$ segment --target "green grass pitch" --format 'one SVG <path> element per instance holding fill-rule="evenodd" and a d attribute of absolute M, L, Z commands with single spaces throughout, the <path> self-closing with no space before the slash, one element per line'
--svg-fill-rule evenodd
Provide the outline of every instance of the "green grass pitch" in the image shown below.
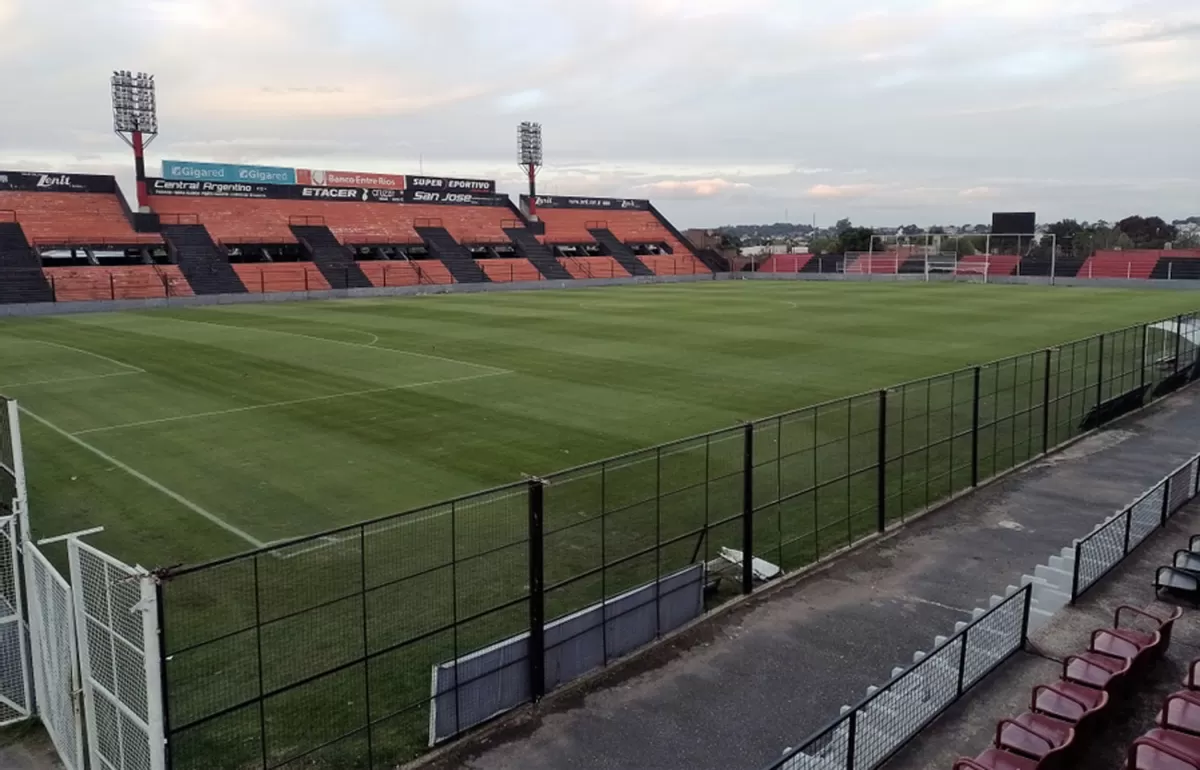
<path fill-rule="evenodd" d="M 28 410 L 23 423 L 34 529 L 41 537 L 103 524 L 95 543 L 130 561 L 151 565 L 192 562 L 397 511 L 763 416 L 1196 308 L 1192 293 L 1010 286 L 717 282 L 707 284 L 223 307 L 0 321 L 0 390 Z"/>
<path fill-rule="evenodd" d="M 185 309 L 11 320 L 0 323 L 0 391 L 21 401 L 34 533 L 44 537 L 103 524 L 91 541 L 122 559 L 151 566 L 191 563 L 408 509 L 738 423 L 1196 309 L 1196 298 L 1185 292 L 968 285 L 715 282 L 700 284 Z M 428 511 L 166 582 L 165 593 L 173 762 L 178 770 L 207 768 L 216 756 L 246 768 L 303 761 L 316 767 L 388 767 L 422 752 L 427 734 L 430 666 L 528 629 L 526 498 L 523 488 Z M 736 430 L 554 479 L 546 489 L 546 617 L 558 617 L 711 555 L 715 545 L 740 543 L 742 433 Z M 879 398 L 873 394 L 761 424 L 755 435 L 755 552 L 791 570 L 874 531 Z M 968 483 L 972 387 L 969 372 L 889 392 L 886 516 L 892 521 Z M 1038 353 L 986 368 L 981 386 L 979 464 L 983 478 L 1037 453 L 1041 447 L 1042 356 Z M 1138 330 L 1109 337 L 1104 369 L 1096 340 L 1054 353 L 1050 444 L 1071 436 L 1095 401 L 1127 392 L 1161 349 L 1144 350 Z"/>

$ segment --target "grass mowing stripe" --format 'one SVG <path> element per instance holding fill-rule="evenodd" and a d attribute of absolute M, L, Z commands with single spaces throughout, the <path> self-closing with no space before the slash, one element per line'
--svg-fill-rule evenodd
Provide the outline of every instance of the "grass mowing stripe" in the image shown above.
<path fill-rule="evenodd" d="M 25 341 L 43 344 L 79 353 L 101 359 L 126 369 L 131 370 L 130 373 L 145 373 L 145 370 L 140 367 L 125 363 L 101 354 L 95 353 L 90 351 L 60 343 L 35 338 L 25 337 L 16 338 Z"/>
<path fill-rule="evenodd" d="M 256 548 L 265 547 L 266 543 L 257 539 L 195 503 L 85 441 L 75 436 L 26 408 L 21 406 L 21 411 L 45 427 L 119 468 L 140 481 L 160 492 L 220 527 L 235 535 Z"/>
<path fill-rule="evenodd" d="M 266 328 L 249 327 L 235 324 L 226 324 L 167 316 L 172 320 L 188 323 L 200 324 L 222 328 L 239 330 L 250 332 L 271 333 L 354 347 L 391 352 L 406 355 L 434 360 L 488 370 L 498 374 L 512 374 L 512 370 L 473 362 L 396 348 L 382 347 L 376 344 L 366 344 L 349 342 L 299 333 Z"/>
<path fill-rule="evenodd" d="M 445 385 L 494 377 L 503 376 L 512 372 L 490 372 L 481 374 L 355 391 L 253 405 L 241 407 L 134 422 L 88 429 L 72 433 L 73 436 L 194 419 L 232 414 L 272 408 L 367 395 L 438 385 Z"/>
<path fill-rule="evenodd" d="M 32 381 L 0 384 L 0 389 L 38 385 L 49 385 L 63 383 L 112 378 L 113 377 L 132 376 L 146 373 L 143 371 L 126 371 L 114 373 L 95 375 L 87 375 L 76 377 L 57 378 L 51 379 Z"/>

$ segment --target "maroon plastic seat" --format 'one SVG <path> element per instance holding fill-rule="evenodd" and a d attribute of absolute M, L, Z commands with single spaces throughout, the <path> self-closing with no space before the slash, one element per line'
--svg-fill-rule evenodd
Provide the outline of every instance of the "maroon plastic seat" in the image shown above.
<path fill-rule="evenodd" d="M 1184 680 L 1184 686 L 1190 690 L 1200 690 L 1200 659 L 1196 659 L 1189 664 L 1187 674 Z"/>
<path fill-rule="evenodd" d="M 1183 608 L 1175 607 L 1170 614 L 1163 616 L 1151 612 L 1122 604 L 1115 612 L 1113 633 L 1126 639 L 1142 647 L 1153 645 L 1155 657 L 1161 657 L 1169 648 L 1175 622 L 1183 615 Z M 1146 623 L 1150 629 L 1141 629 L 1128 625 L 1122 626 L 1122 614 L 1132 614 Z M 1153 639 L 1156 633 L 1159 639 Z"/>
<path fill-rule="evenodd" d="M 1027 712 L 1016 719 L 1003 719 L 998 723 L 994 743 L 995 747 L 1033 759 L 1039 760 L 1046 764 L 1062 758 L 1071 747 L 1075 736 L 1074 726 L 1069 723 L 1047 716 Z"/>
<path fill-rule="evenodd" d="M 954 763 L 953 770 L 1039 770 L 1045 766 L 1042 762 L 1015 754 L 1001 749 L 989 748 L 973 759 L 961 758 Z"/>
<path fill-rule="evenodd" d="M 1200 738 L 1169 730 L 1154 728 L 1136 740 L 1129 750 L 1127 770 L 1200 770 Z"/>
<path fill-rule="evenodd" d="M 1072 655 L 1065 658 L 1062 677 L 1068 681 L 1112 693 L 1119 692 L 1131 667 L 1132 661 L 1095 652 L 1086 652 L 1079 655 Z"/>
<path fill-rule="evenodd" d="M 1161 634 L 1157 631 L 1148 634 L 1120 629 L 1105 629 L 1093 630 L 1089 650 L 1106 656 L 1129 661 L 1131 672 L 1143 672 L 1157 660 L 1161 647 Z"/>
<path fill-rule="evenodd" d="M 1033 688 L 1030 707 L 1033 712 L 1062 720 L 1074 725 L 1077 733 L 1082 732 L 1105 710 L 1109 703 L 1110 697 L 1108 692 L 1063 680 L 1050 685 L 1039 685 Z"/>
<path fill-rule="evenodd" d="M 1200 693 L 1185 690 L 1168 695 L 1156 718 L 1156 724 L 1160 727 L 1186 733 L 1200 737 Z"/>

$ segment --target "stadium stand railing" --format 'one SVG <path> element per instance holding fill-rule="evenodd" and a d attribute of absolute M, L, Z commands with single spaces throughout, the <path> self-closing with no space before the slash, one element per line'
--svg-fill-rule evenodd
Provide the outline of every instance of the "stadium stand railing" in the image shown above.
<path fill-rule="evenodd" d="M 159 586 L 164 615 L 169 747 L 175 767 L 203 766 L 216 754 L 247 750 L 273 768 L 307 761 L 349 765 L 359 755 L 397 764 L 518 704 L 537 700 L 568 680 L 632 651 L 608 643 L 622 637 L 610 623 L 635 623 L 637 645 L 663 636 L 680 621 L 712 610 L 772 579 L 831 557 L 1196 379 L 1200 349 L 1161 330 L 1193 328 L 1197 315 L 1122 329 L 1054 347 L 793 411 L 363 523 L 300 538 L 210 563 L 164 571 Z M 965 688 L 998 659 L 971 653 L 975 640 L 1003 625 L 1003 655 L 1021 643 L 1025 600 L 1014 599 L 998 610 L 913 667 L 905 682 L 939 682 L 939 698 L 957 698 L 961 671 Z M 872 730 L 853 739 L 868 756 L 884 756 L 894 739 L 875 738 L 881 695 L 864 716 L 847 717 L 825 734 L 823 746 L 842 746 L 851 724 Z M 283 701 L 291 703 L 286 734 L 248 718 Z M 365 705 L 319 731 L 312 720 L 330 712 L 332 694 Z M 280 624 L 301 623 L 313 656 L 296 656 L 294 638 Z M 386 596 L 403 596 L 427 609 L 400 618 Z M 224 675 L 233 660 L 269 661 L 269 670 L 250 664 L 236 681 Z M 257 597 L 273 614 L 256 618 L 244 597 Z M 386 710 L 366 697 L 364 688 L 390 693 Z M 913 705 L 920 722 L 930 715 Z"/>

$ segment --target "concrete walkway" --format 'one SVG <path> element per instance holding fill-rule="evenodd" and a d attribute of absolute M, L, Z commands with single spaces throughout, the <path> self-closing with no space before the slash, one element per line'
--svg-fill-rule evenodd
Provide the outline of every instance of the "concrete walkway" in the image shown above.
<path fill-rule="evenodd" d="M 805 578 L 691 630 L 688 634 L 579 688 L 571 688 L 513 716 L 429 762 L 432 767 L 480 770 L 644 770 L 757 770 L 837 716 L 839 707 L 864 697 L 866 686 L 886 682 L 893 666 L 911 661 L 913 650 L 930 648 L 935 635 L 950 633 L 956 622 L 1063 546 L 1127 504 L 1200 449 L 1200 399 L 1195 391 L 1177 396 L 919 520 L 882 541 L 848 555 Z"/>

